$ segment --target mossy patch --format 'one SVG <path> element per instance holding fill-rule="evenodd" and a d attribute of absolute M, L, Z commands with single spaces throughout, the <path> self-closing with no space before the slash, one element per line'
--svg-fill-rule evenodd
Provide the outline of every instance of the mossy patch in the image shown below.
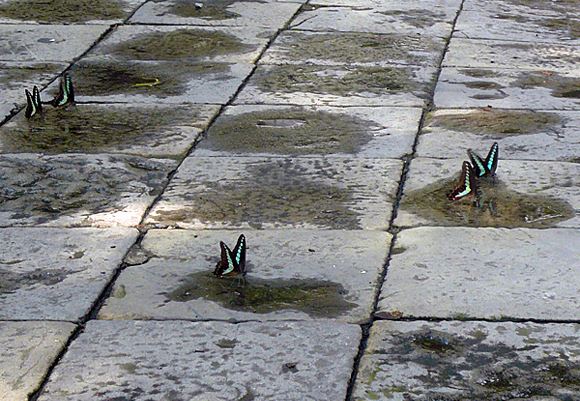
<path fill-rule="evenodd" d="M 580 78 L 572 77 L 562 76 L 554 72 L 535 72 L 531 71 L 529 72 L 521 73 L 513 85 L 522 89 L 527 89 L 539 87 L 547 88 L 552 90 L 552 95 L 556 97 L 567 98 L 580 98 Z"/>
<path fill-rule="evenodd" d="M 304 312 L 313 317 L 322 317 L 333 318 L 341 315 L 357 305 L 345 300 L 348 294 L 342 285 L 333 282 L 313 279 L 263 279 L 250 276 L 246 277 L 245 282 L 236 282 L 237 279 L 217 278 L 210 272 L 192 273 L 179 287 L 166 295 L 168 299 L 177 302 L 185 302 L 196 299 L 206 299 L 218 303 L 222 306 L 234 310 L 262 314 L 285 310 L 295 310 Z"/>
<path fill-rule="evenodd" d="M 408 10 L 402 10 L 380 11 L 379 14 L 396 17 L 405 23 L 417 28 L 425 29 L 433 26 L 437 23 L 444 22 L 446 17 L 444 12 L 436 12 L 424 9 L 410 9 Z"/>
<path fill-rule="evenodd" d="M 22 88 L 23 81 L 37 81 L 41 76 L 49 74 L 58 74 L 63 67 L 56 64 L 44 63 L 40 63 L 21 65 L 17 66 L 0 63 L 0 74 L 1 86 L 5 89 L 22 89 L 23 99 L 25 101 L 24 92 L 24 88 Z"/>
<path fill-rule="evenodd" d="M 103 20 L 122 19 L 127 16 L 126 12 L 122 9 L 122 2 L 111 0 L 52 0 L 48 1 L 40 0 L 10 0 L 10 1 L 0 5 L 0 17 L 22 20 L 28 20 L 49 23 L 71 23 L 84 22 L 92 20 Z"/>
<path fill-rule="evenodd" d="M 500 139 L 511 136 L 535 134 L 548 130 L 556 125 L 561 123 L 561 119 L 557 114 L 544 112 L 520 111 L 488 109 L 490 110 L 474 110 L 466 113 L 442 114 L 441 112 L 429 115 L 428 120 L 429 126 L 440 127 L 450 130 L 460 132 L 468 132 L 478 134 L 490 139 Z"/>
<path fill-rule="evenodd" d="M 439 353 L 445 353 L 455 351 L 456 347 L 454 344 L 454 340 L 447 335 L 446 334 L 433 331 L 429 331 L 422 333 L 418 334 L 413 337 L 413 343 L 418 346 L 425 350 L 434 352 Z"/>
<path fill-rule="evenodd" d="M 463 83 L 463 85 L 469 88 L 473 89 L 492 90 L 497 90 L 502 89 L 505 87 L 500 84 L 496 82 L 490 81 L 470 81 Z"/>
<path fill-rule="evenodd" d="M 194 2 L 187 0 L 175 0 L 168 9 L 169 13 L 180 17 L 189 18 L 198 18 L 206 20 L 222 20 L 238 18 L 240 15 L 227 9 L 231 5 L 239 1 L 237 0 L 215 0 L 199 2 Z"/>
<path fill-rule="evenodd" d="M 369 142 L 373 136 L 371 131 L 375 124 L 372 122 L 342 114 L 319 111 L 316 112 L 295 108 L 282 110 L 276 109 L 252 112 L 231 116 L 223 116 L 213 126 L 209 132 L 207 138 L 201 143 L 201 147 L 216 150 L 249 153 L 300 154 L 323 154 L 344 153 L 353 154 L 358 152 L 362 146 Z"/>
<path fill-rule="evenodd" d="M 0 269 L 0 299 L 3 294 L 10 294 L 14 293 L 18 290 L 41 285 L 49 286 L 57 284 L 64 280 L 70 273 L 63 269 L 38 269 L 28 272 L 18 273 L 8 270 Z"/>
<path fill-rule="evenodd" d="M 492 70 L 473 68 L 468 68 L 464 69 L 459 69 L 458 71 L 462 74 L 466 76 L 468 76 L 476 78 L 493 78 L 498 76 L 496 72 Z"/>

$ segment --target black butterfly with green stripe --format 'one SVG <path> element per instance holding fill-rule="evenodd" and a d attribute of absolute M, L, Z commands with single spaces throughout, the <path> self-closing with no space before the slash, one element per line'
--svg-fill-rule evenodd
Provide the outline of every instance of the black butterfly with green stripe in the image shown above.
<path fill-rule="evenodd" d="M 497 168 L 498 163 L 499 151 L 499 146 L 497 142 L 494 142 L 489 151 L 487 156 L 484 161 L 478 154 L 474 152 L 470 149 L 466 150 L 472 163 L 477 177 L 490 176 L 494 176 Z"/>
<path fill-rule="evenodd" d="M 70 75 L 65 73 L 61 78 L 60 82 L 59 91 L 58 95 L 49 103 L 55 107 L 61 107 L 74 102 L 74 89 L 72 81 Z"/>
<path fill-rule="evenodd" d="M 25 91 L 27 104 L 25 111 L 25 118 L 29 119 L 38 114 L 42 113 L 42 104 L 40 96 L 40 92 L 37 86 L 34 86 L 32 93 L 26 89 Z"/>
<path fill-rule="evenodd" d="M 221 255 L 220 261 L 217 263 L 213 274 L 219 277 L 242 276 L 246 275 L 246 240 L 244 235 L 242 233 L 239 237 L 233 251 L 222 241 L 220 241 Z"/>
<path fill-rule="evenodd" d="M 447 196 L 451 201 L 455 201 L 471 196 L 475 196 L 477 193 L 477 182 L 474 170 L 470 163 L 468 161 L 464 161 L 462 167 L 462 171 L 458 182 L 456 186 Z"/>

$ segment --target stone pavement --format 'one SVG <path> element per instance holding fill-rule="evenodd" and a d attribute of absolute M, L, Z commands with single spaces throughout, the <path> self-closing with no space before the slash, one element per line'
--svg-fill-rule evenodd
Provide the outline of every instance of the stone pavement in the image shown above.
<path fill-rule="evenodd" d="M 580 400 L 580 3 L 576 0 L 123 0 L 0 0 L 0 356 L 0 401 L 371 401 L 435 401 Z M 480 202 L 450 202 L 445 194 L 453 188 L 469 147 L 484 156 L 494 141 L 500 144 L 497 178 L 480 180 Z M 23 116 L 24 88 L 41 87 L 43 100 L 49 100 L 58 92 L 58 77 L 67 70 L 74 80 L 77 105 L 57 110 L 46 104 L 42 115 L 28 120 Z M 241 232 L 248 238 L 246 283 L 212 276 L 222 240 L 232 246 Z"/>

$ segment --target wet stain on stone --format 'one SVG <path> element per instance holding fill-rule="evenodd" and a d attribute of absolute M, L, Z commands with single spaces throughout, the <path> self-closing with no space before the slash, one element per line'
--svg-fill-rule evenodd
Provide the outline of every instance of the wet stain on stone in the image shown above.
<path fill-rule="evenodd" d="M 326 317 L 330 318 L 340 316 L 357 305 L 344 300 L 348 293 L 341 285 L 333 282 L 313 279 L 263 279 L 250 276 L 246 278 L 246 283 L 242 284 L 234 279 L 217 278 L 210 272 L 192 273 L 178 288 L 167 294 L 167 298 L 175 302 L 185 302 L 196 299 L 206 299 L 217 303 L 226 308 L 233 310 L 262 314 L 285 310 L 295 310 L 304 312 L 313 317 Z"/>
<path fill-rule="evenodd" d="M 170 7 L 168 12 L 173 15 L 185 18 L 198 18 L 206 20 L 222 20 L 238 18 L 240 15 L 227 9 L 227 8 L 240 0 L 209 0 L 197 2 L 193 2 L 188 0 L 176 0 Z"/>
<path fill-rule="evenodd" d="M 228 349 L 234 348 L 238 342 L 237 340 L 233 339 L 227 339 L 223 338 L 225 339 L 221 339 L 216 342 L 216 345 L 221 348 Z"/>
<path fill-rule="evenodd" d="M 413 341 L 414 344 L 428 351 L 432 351 L 438 353 L 444 353 L 454 351 L 456 347 L 454 345 L 453 340 L 443 333 L 432 331 L 427 332 L 418 334 L 414 336 Z"/>
<path fill-rule="evenodd" d="M 119 366 L 119 367 L 129 374 L 135 374 L 135 373 L 137 369 L 137 365 L 136 365 L 133 363 L 124 363 L 120 365 Z"/>
<path fill-rule="evenodd" d="M 43 63 L 33 64 L 14 66 L 2 63 L 0 63 L 0 84 L 3 89 L 21 89 L 23 81 L 37 81 L 42 75 L 51 74 L 56 74 L 63 68 L 57 64 Z"/>
<path fill-rule="evenodd" d="M 13 294 L 18 290 L 40 285 L 49 286 L 57 284 L 63 281 L 70 273 L 62 269 L 38 269 L 28 272 L 18 273 L 8 270 L 0 269 L 0 298 L 4 294 Z"/>
<path fill-rule="evenodd" d="M 201 143 L 201 147 L 213 150 L 249 153 L 300 154 L 323 154 L 342 153 L 355 154 L 367 143 L 373 138 L 372 130 L 379 127 L 373 122 L 342 114 L 319 111 L 315 112 L 296 108 L 292 109 L 257 111 L 231 116 L 222 116 L 211 128 L 205 140 Z"/>
<path fill-rule="evenodd" d="M 123 19 L 128 15 L 123 10 L 120 2 L 111 0 L 52 0 L 48 1 L 28 0 L 10 0 L 10 1 L 0 5 L 0 17 L 22 20 L 31 20 L 48 23 L 70 23 L 83 22 L 93 20 L 100 20 Z"/>
<path fill-rule="evenodd" d="M 531 72 L 520 73 L 519 78 L 512 84 L 515 86 L 522 89 L 527 89 L 541 87 L 551 89 L 553 97 L 570 98 L 580 98 L 580 78 L 562 76 L 555 72 Z"/>
<path fill-rule="evenodd" d="M 572 39 L 576 39 L 580 38 L 580 21 L 572 18 L 551 18 L 547 17 L 535 18 L 530 18 L 521 14 L 512 14 L 501 13 L 494 15 L 494 18 L 505 20 L 510 20 L 528 26 L 534 26 L 547 29 L 562 34 L 568 38 Z M 552 2 L 558 5 L 559 2 Z M 553 8 L 548 10 L 553 11 Z"/>
<path fill-rule="evenodd" d="M 492 70 L 482 69 L 473 68 L 469 68 L 467 69 L 459 69 L 458 71 L 462 74 L 466 76 L 468 76 L 476 78 L 492 78 L 497 77 L 497 73 Z"/>
<path fill-rule="evenodd" d="M 424 9 L 410 9 L 408 10 L 402 10 L 380 11 L 379 14 L 398 17 L 404 22 L 416 28 L 420 28 L 425 29 L 433 26 L 437 23 L 443 22 L 445 19 L 445 14 L 441 12 L 436 12 Z"/>
<path fill-rule="evenodd" d="M 407 249 L 406 248 L 401 246 L 397 246 L 392 249 L 391 255 L 396 255 L 404 253 Z"/>
<path fill-rule="evenodd" d="M 465 82 L 464 85 L 465 86 L 472 89 L 493 90 L 497 90 L 502 89 L 505 87 L 495 82 L 489 81 L 468 81 L 470 82 Z"/>

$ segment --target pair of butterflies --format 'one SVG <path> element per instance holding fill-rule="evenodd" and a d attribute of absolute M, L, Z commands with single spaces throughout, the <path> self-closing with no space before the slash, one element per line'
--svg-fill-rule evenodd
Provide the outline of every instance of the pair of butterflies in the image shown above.
<path fill-rule="evenodd" d="M 491 147 L 485 160 L 481 158 L 478 154 L 469 149 L 467 152 L 471 161 L 472 162 L 464 161 L 462 167 L 462 171 L 458 183 L 454 189 L 448 194 L 448 198 L 452 201 L 456 201 L 469 196 L 477 194 L 478 178 L 486 176 L 494 176 L 498 165 L 499 150 L 499 146 L 496 141 Z"/>
<path fill-rule="evenodd" d="M 220 260 L 217 264 L 213 274 L 219 277 L 246 276 L 246 240 L 243 234 L 239 236 L 239 237 L 233 251 L 227 246 L 224 242 L 220 241 L 221 255 Z"/>
<path fill-rule="evenodd" d="M 25 117 L 29 119 L 36 115 L 42 113 L 42 104 L 50 104 L 54 107 L 61 107 L 74 102 L 74 90 L 72 80 L 68 74 L 64 74 L 61 79 L 60 84 L 59 92 L 53 100 L 48 102 L 41 102 L 40 92 L 37 86 L 34 86 L 32 93 L 26 89 L 25 91 L 27 103 L 25 111 Z"/>

